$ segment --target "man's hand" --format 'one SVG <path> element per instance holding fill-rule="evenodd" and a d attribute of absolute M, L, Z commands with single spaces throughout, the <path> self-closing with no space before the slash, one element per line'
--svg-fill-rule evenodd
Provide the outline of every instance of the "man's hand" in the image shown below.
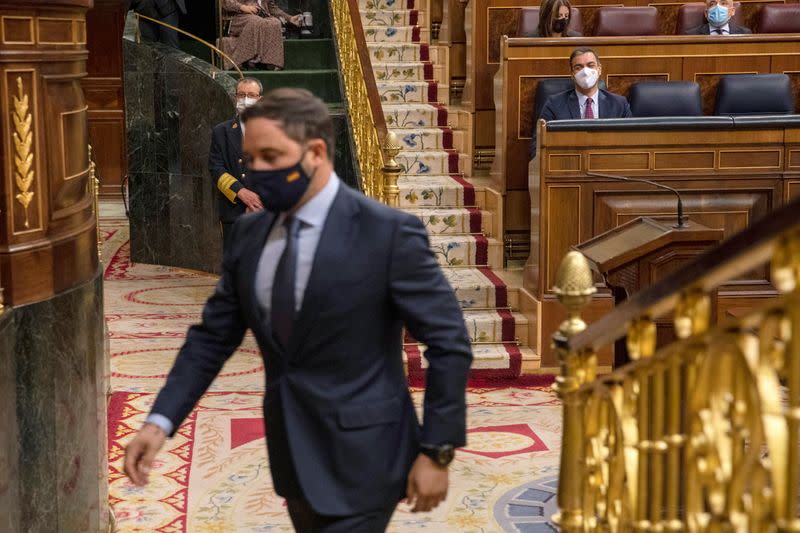
<path fill-rule="evenodd" d="M 125 453 L 124 468 L 125 473 L 134 484 L 141 487 L 147 484 L 148 480 L 148 476 L 151 469 L 154 458 L 163 445 L 166 439 L 166 435 L 162 429 L 155 425 L 147 423 L 143 426 L 131 442 L 127 445 Z"/>
<path fill-rule="evenodd" d="M 300 27 L 303 21 L 303 17 L 300 13 L 296 15 L 292 16 L 289 18 L 289 22 L 295 26 Z"/>
<path fill-rule="evenodd" d="M 248 189 L 243 187 L 237 193 L 237 197 L 244 203 L 246 207 L 248 212 L 254 212 L 259 211 L 263 209 L 263 205 L 260 198 L 257 194 L 252 191 Z"/>
<path fill-rule="evenodd" d="M 415 461 L 410 472 L 407 483 L 407 501 L 412 507 L 411 512 L 428 512 L 440 504 L 446 497 L 449 483 L 447 467 L 438 466 L 431 458 L 421 453 Z"/>
<path fill-rule="evenodd" d="M 254 5 L 240 5 L 240 10 L 242 13 L 249 14 L 258 14 L 258 7 Z"/>

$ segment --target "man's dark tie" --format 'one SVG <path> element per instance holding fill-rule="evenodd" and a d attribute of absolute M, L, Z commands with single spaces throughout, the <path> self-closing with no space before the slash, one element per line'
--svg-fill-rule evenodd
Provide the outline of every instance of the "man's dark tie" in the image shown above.
<path fill-rule="evenodd" d="M 295 286 L 298 252 L 298 238 L 301 225 L 301 221 L 294 217 L 290 216 L 285 219 L 284 224 L 287 230 L 285 249 L 279 261 L 273 282 L 271 305 L 271 324 L 274 336 L 284 348 L 288 348 L 295 315 Z"/>
<path fill-rule="evenodd" d="M 587 119 L 595 119 L 594 114 L 592 106 L 593 102 L 592 98 L 590 96 L 586 101 L 585 105 L 584 118 Z"/>

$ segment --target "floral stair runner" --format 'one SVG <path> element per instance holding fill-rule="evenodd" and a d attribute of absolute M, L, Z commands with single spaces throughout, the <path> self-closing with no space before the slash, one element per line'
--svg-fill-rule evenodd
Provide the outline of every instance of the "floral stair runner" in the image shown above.
<path fill-rule="evenodd" d="M 496 378 L 517 377 L 521 371 L 522 353 L 517 341 L 525 341 L 526 319 L 522 314 L 511 311 L 507 286 L 490 268 L 491 250 L 499 251 L 500 243 L 488 236 L 493 214 L 480 208 L 483 192 L 475 188 L 465 176 L 470 170 L 470 160 L 454 148 L 454 133 L 448 126 L 448 87 L 436 82 L 434 65 L 438 62 L 438 47 L 428 45 L 429 37 L 425 23 L 427 15 L 416 0 L 359 0 L 362 22 L 387 125 L 400 139 L 403 149 L 396 159 L 404 170 L 398 182 L 400 189 L 400 207 L 420 218 L 428 229 L 432 248 L 461 304 L 475 356 L 471 377 Z M 425 348 L 408 335 L 404 339 L 410 379 L 420 379 L 427 364 L 422 357 Z"/>

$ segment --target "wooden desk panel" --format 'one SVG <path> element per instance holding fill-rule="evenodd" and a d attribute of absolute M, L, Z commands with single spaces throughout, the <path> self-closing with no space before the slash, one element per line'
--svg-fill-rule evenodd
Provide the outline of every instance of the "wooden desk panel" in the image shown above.
<path fill-rule="evenodd" d="M 556 131 L 541 131 L 541 155 L 530 179 L 531 253 L 525 272 L 525 286 L 538 301 L 541 338 L 537 340 L 541 350 L 543 368 L 556 365 L 547 340 L 559 324 L 556 318 L 561 316 L 560 306 L 551 290 L 561 258 L 574 246 L 640 216 L 673 216 L 676 212 L 676 198 L 674 194 L 643 183 L 627 182 L 589 176 L 588 172 L 603 172 L 650 179 L 681 190 L 686 216 L 708 227 L 722 229 L 726 238 L 740 231 L 800 193 L 800 127 L 790 128 L 716 130 Z M 729 308 L 748 308 L 758 301 L 776 294 L 770 283 L 768 268 L 764 267 L 740 277 L 721 289 L 717 316 L 725 317 Z M 604 299 L 596 305 L 609 307 Z"/>

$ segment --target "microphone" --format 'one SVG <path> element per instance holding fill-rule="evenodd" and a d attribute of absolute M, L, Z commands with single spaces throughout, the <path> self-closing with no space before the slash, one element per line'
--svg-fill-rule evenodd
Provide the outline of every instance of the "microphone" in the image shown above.
<path fill-rule="evenodd" d="M 621 181 L 645 183 L 671 192 L 675 194 L 677 198 L 677 223 L 672 227 L 679 228 L 687 228 L 689 224 L 684 222 L 683 207 L 682 199 L 679 192 L 675 189 L 661 183 L 642 178 L 636 178 L 621 176 L 599 173 L 591 172 L 587 172 L 588 176 L 612 179 Z"/>

